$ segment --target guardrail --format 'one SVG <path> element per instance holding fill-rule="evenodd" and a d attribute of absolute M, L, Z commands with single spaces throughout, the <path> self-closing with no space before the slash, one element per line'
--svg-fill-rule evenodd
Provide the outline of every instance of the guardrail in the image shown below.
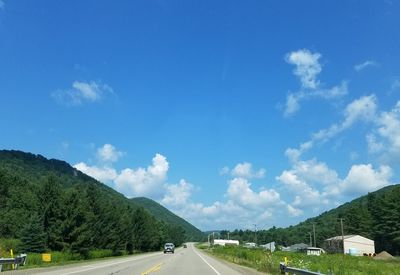
<path fill-rule="evenodd" d="M 13 268 L 15 271 L 20 265 L 24 265 L 26 261 L 27 255 L 28 254 L 21 254 L 21 255 L 14 258 L 0 258 L 0 272 L 2 271 L 3 265 L 7 264 L 11 264 L 14 265 Z"/>
<path fill-rule="evenodd" d="M 280 265 L 280 269 L 282 274 L 288 274 L 305 275 L 324 275 L 323 273 L 315 272 L 307 270 L 292 267 L 288 267 L 285 263 L 281 262 Z"/>

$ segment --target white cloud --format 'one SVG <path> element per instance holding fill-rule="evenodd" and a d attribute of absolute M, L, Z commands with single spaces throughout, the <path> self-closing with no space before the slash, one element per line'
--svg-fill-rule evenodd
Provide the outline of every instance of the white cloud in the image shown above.
<path fill-rule="evenodd" d="M 105 162 L 114 162 L 118 161 L 118 159 L 124 155 L 124 153 L 120 151 L 117 150 L 113 145 L 109 144 L 104 144 L 103 146 L 97 149 L 97 157 L 100 161 Z"/>
<path fill-rule="evenodd" d="M 285 188 L 290 194 L 294 195 L 294 199 L 293 204 L 300 207 L 304 207 L 320 205 L 323 199 L 319 191 L 313 188 L 302 179 L 300 177 L 295 170 L 284 170 L 281 175 L 276 178 L 279 181 L 284 184 Z"/>
<path fill-rule="evenodd" d="M 290 205 L 287 205 L 287 210 L 290 217 L 297 217 L 303 215 L 303 211 L 300 209 L 294 207 Z"/>
<path fill-rule="evenodd" d="M 391 184 L 390 179 L 392 175 L 392 169 L 388 166 L 380 166 L 378 170 L 374 170 L 371 164 L 361 164 L 359 165 L 353 165 L 350 170 L 347 176 L 340 185 L 340 190 L 346 194 L 355 195 L 366 194 L 364 193 L 375 191 L 383 187 Z"/>
<path fill-rule="evenodd" d="M 166 180 L 169 167 L 169 163 L 167 161 L 165 157 L 160 154 L 156 154 L 152 161 L 152 165 L 151 165 L 146 168 L 139 168 L 135 169 L 127 168 L 122 170 L 120 174 L 116 177 L 115 181 L 116 189 L 120 191 L 129 197 L 142 196 L 158 197 L 164 193 L 163 188 L 164 181 Z"/>
<path fill-rule="evenodd" d="M 377 98 L 373 93 L 372 95 L 360 97 L 360 98 L 355 100 L 349 104 L 347 106 L 344 113 L 345 117 L 345 120 L 342 125 L 342 128 L 347 128 L 353 125 L 355 122 L 360 121 L 368 122 L 374 120 L 376 115 L 377 103 Z"/>
<path fill-rule="evenodd" d="M 115 169 L 109 167 L 105 167 L 89 166 L 85 163 L 81 162 L 76 164 L 73 167 L 86 174 L 92 177 L 101 182 L 108 183 L 112 181 L 117 177 L 117 173 Z"/>
<path fill-rule="evenodd" d="M 232 176 L 236 177 L 247 178 L 261 178 L 265 177 L 265 169 L 259 169 L 258 171 L 254 171 L 251 163 L 245 162 L 243 163 L 239 163 L 233 168 L 231 172 Z"/>
<path fill-rule="evenodd" d="M 380 160 L 386 163 L 398 162 L 400 159 L 400 101 L 398 101 L 394 107 L 389 111 L 384 111 L 379 114 L 375 120 L 375 129 L 372 129 L 370 133 L 367 134 L 366 139 L 367 140 L 369 153 L 374 154 L 380 154 Z"/>
<path fill-rule="evenodd" d="M 336 123 L 332 124 L 329 128 L 319 130 L 318 132 L 312 134 L 312 136 L 310 140 L 301 144 L 298 148 L 290 148 L 286 149 L 285 154 L 292 162 L 297 160 L 302 154 L 312 148 L 318 142 L 326 142 L 352 126 L 357 122 L 373 122 L 376 120 L 377 100 L 376 96 L 372 94 L 373 95 L 365 96 L 361 97 L 353 101 L 347 105 L 343 113 L 344 118 L 341 123 L 337 124 Z"/>
<path fill-rule="evenodd" d="M 301 90 L 295 93 L 290 93 L 287 95 L 284 113 L 284 117 L 289 117 L 300 109 L 300 101 L 312 98 L 320 98 L 329 100 L 341 97 L 347 94 L 348 92 L 347 82 L 343 80 L 341 84 L 328 89 L 321 87 L 322 86 L 321 82 L 317 79 L 317 75 L 321 72 L 322 68 L 319 62 L 321 55 L 320 53 L 313 53 L 306 49 L 302 49 L 300 50 L 288 53 L 285 57 L 286 62 L 295 65 L 294 74 L 299 77 L 302 85 Z"/>
<path fill-rule="evenodd" d="M 354 69 L 358 72 L 368 67 L 373 66 L 377 66 L 378 64 L 374 61 L 370 60 L 366 60 L 366 61 L 361 63 L 354 66 Z"/>
<path fill-rule="evenodd" d="M 302 91 L 295 93 L 291 93 L 287 95 L 286 103 L 284 113 L 284 117 L 289 117 L 300 109 L 300 101 L 311 98 L 315 98 L 332 99 L 342 97 L 348 93 L 348 87 L 347 82 L 343 81 L 339 86 L 335 86 L 329 89 L 324 89 L 312 90 Z"/>
<path fill-rule="evenodd" d="M 312 53 L 306 49 L 302 49 L 300 50 L 288 53 L 285 58 L 286 62 L 287 62 L 296 66 L 294 70 L 294 74 L 300 78 L 303 87 L 305 88 L 316 89 L 319 85 L 319 81 L 315 78 L 321 71 L 321 66 L 318 61 L 321 56 L 321 53 Z"/>
<path fill-rule="evenodd" d="M 287 117 L 288 117 L 296 112 L 300 109 L 300 105 L 299 102 L 303 97 L 304 99 L 304 93 L 299 93 L 295 94 L 291 93 L 287 95 L 286 103 L 284 112 L 284 116 Z"/>
<path fill-rule="evenodd" d="M 167 191 L 164 197 L 161 201 L 164 204 L 168 205 L 181 206 L 185 206 L 188 202 L 194 188 L 194 186 L 183 179 L 182 178 L 178 184 L 170 184 L 165 186 Z"/>
<path fill-rule="evenodd" d="M 381 152 L 384 150 L 384 144 L 381 142 L 377 142 L 377 139 L 375 135 L 373 134 L 368 134 L 366 137 L 367 142 L 368 146 L 368 152 L 373 154 Z"/>
<path fill-rule="evenodd" d="M 239 205 L 246 208 L 251 207 L 249 208 L 256 207 L 254 208 L 269 206 L 276 203 L 280 202 L 280 194 L 273 189 L 263 190 L 259 192 L 254 192 L 251 188 L 251 183 L 247 179 L 243 178 L 235 178 L 231 180 L 230 179 L 228 189 L 226 194 L 228 198 Z"/>
<path fill-rule="evenodd" d="M 93 102 L 100 101 L 108 95 L 113 94 L 113 89 L 109 86 L 105 84 L 98 83 L 94 81 L 88 82 L 84 82 L 74 81 L 71 89 L 62 90 L 60 89 L 53 92 L 52 96 L 58 103 L 63 104 L 69 106 L 75 106 L 80 105 L 87 102 Z"/>

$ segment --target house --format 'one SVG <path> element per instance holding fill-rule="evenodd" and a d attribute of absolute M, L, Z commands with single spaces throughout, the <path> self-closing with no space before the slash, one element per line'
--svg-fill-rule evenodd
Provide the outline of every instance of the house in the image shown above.
<path fill-rule="evenodd" d="M 216 245 L 224 246 L 227 245 L 239 245 L 239 241 L 237 240 L 232 240 L 218 239 L 214 239 L 213 244 Z"/>
<path fill-rule="evenodd" d="M 314 255 L 319 256 L 323 253 L 325 253 L 325 252 L 322 248 L 314 247 L 307 247 L 307 255 Z"/>
<path fill-rule="evenodd" d="M 364 254 L 371 255 L 375 253 L 374 241 L 359 235 L 345 235 L 342 240 L 342 236 L 336 236 L 325 240 L 325 247 L 327 251 L 335 253 L 343 253 L 347 254 L 360 256 Z M 342 248 L 344 244 L 344 249 Z"/>
<path fill-rule="evenodd" d="M 276 251 L 275 250 L 275 242 L 272 242 L 265 244 L 259 246 L 264 249 L 269 250 L 272 252 Z"/>

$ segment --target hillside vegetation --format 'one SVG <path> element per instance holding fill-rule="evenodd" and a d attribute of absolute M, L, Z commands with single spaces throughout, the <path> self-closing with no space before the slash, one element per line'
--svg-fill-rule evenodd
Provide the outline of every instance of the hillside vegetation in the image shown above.
<path fill-rule="evenodd" d="M 144 208 L 150 212 L 154 217 L 166 223 L 171 224 L 177 225 L 184 229 L 187 235 L 192 237 L 193 240 L 202 240 L 205 236 L 203 232 L 198 229 L 185 220 L 178 216 L 173 213 L 161 205 L 154 201 L 150 199 L 143 197 L 139 197 L 131 199 L 135 204 Z"/>
<path fill-rule="evenodd" d="M 151 209 L 146 210 L 146 204 L 138 204 L 107 186 L 73 168 L 67 162 L 56 160 L 49 160 L 41 156 L 23 152 L 2 150 L 0 154 L 0 237 L 3 243 L 13 242 L 19 252 L 68 251 L 87 257 L 92 249 L 110 249 L 116 254 L 128 252 L 157 250 L 166 242 L 173 242 L 178 245 L 187 240 L 195 240 L 201 236 L 200 231 L 178 217 L 170 219 L 173 214 L 160 206 L 158 215 L 153 214 Z M 156 208 L 157 203 L 147 199 L 152 208 Z"/>
<path fill-rule="evenodd" d="M 317 246 L 324 247 L 324 240 L 330 237 L 341 235 L 340 218 L 344 218 L 344 234 L 357 234 L 375 240 L 375 248 L 377 252 L 387 251 L 393 255 L 400 255 L 400 185 L 393 185 L 368 194 L 313 218 L 308 219 L 296 225 L 285 228 L 279 228 L 273 227 L 268 230 L 263 230 L 256 232 L 248 230 L 244 231 L 240 230 L 236 230 L 230 233 L 230 238 L 246 241 L 254 241 L 256 236 L 258 244 L 274 241 L 278 244 L 288 246 L 297 243 L 309 243 L 309 233 L 311 232 L 315 223 Z M 228 231 L 221 231 L 221 237 L 227 237 Z"/>

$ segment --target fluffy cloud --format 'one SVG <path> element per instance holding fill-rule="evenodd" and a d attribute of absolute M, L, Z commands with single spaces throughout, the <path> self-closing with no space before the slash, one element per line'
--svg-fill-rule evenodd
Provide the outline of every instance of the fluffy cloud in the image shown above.
<path fill-rule="evenodd" d="M 287 205 L 287 210 L 290 217 L 297 217 L 303 215 L 303 211 L 300 209 L 294 207 L 290 205 Z"/>
<path fill-rule="evenodd" d="M 312 53 L 306 49 L 302 49 L 300 50 L 288 53 L 285 58 L 286 62 L 287 62 L 296 66 L 294 70 L 294 74 L 300 78 L 303 87 L 305 88 L 316 89 L 319 85 L 319 81 L 315 78 L 321 71 L 321 66 L 318 61 L 322 55 L 319 53 Z"/>
<path fill-rule="evenodd" d="M 265 177 L 265 169 L 262 169 L 262 168 L 257 171 L 254 171 L 251 163 L 245 162 L 243 163 L 239 163 L 230 171 L 231 175 L 235 177 L 248 178 L 248 179 L 253 178 L 261 178 Z M 228 170 L 229 172 L 229 167 Z"/>
<path fill-rule="evenodd" d="M 82 172 L 98 180 L 98 181 L 108 183 L 112 181 L 117 177 L 117 173 L 115 169 L 109 167 L 105 167 L 89 166 L 85 163 L 81 162 L 76 164 L 73 167 Z"/>
<path fill-rule="evenodd" d="M 171 206 L 183 206 L 188 203 L 190 197 L 194 188 L 194 186 L 183 179 L 182 178 L 178 184 L 172 184 L 166 185 L 166 193 L 161 201 L 163 204 Z"/>
<path fill-rule="evenodd" d="M 355 122 L 360 121 L 369 122 L 374 120 L 376 116 L 377 100 L 376 96 L 373 93 L 372 95 L 360 97 L 360 98 L 355 100 L 346 106 L 344 113 L 345 119 L 343 123 L 341 128 L 345 129 L 353 125 Z"/>
<path fill-rule="evenodd" d="M 247 179 L 243 178 L 235 178 L 231 180 L 230 179 L 228 189 L 226 194 L 229 199 L 246 208 L 253 208 L 269 206 L 276 203 L 280 203 L 280 197 L 279 193 L 272 189 L 268 190 L 263 190 L 259 192 L 254 192 L 251 188 L 251 183 Z"/>
<path fill-rule="evenodd" d="M 365 193 L 374 191 L 391 184 L 390 179 L 392 175 L 392 171 L 390 167 L 384 165 L 380 166 L 378 170 L 374 170 L 371 164 L 361 164 L 359 165 L 353 165 L 350 170 L 347 176 L 340 185 L 341 191 L 346 194 L 353 195 L 365 194 Z"/>
<path fill-rule="evenodd" d="M 400 101 L 398 101 L 393 108 L 389 111 L 384 111 L 379 114 L 375 120 L 375 128 L 371 132 L 366 135 L 367 144 L 369 153 L 374 154 L 381 154 L 380 160 L 386 163 L 396 162 L 397 163 L 400 159 Z"/>
<path fill-rule="evenodd" d="M 174 187 L 167 186 L 165 182 L 167 178 L 167 173 L 169 168 L 169 164 L 166 158 L 160 154 L 155 155 L 152 160 L 152 164 L 145 168 L 140 167 L 134 169 L 130 168 L 126 168 L 118 172 L 115 168 L 110 167 L 112 163 L 118 160 L 123 154 L 122 152 L 117 150 L 112 144 L 106 144 L 97 149 L 96 156 L 100 162 L 99 166 L 91 166 L 83 162 L 77 163 L 74 167 L 100 181 L 108 184 L 128 197 L 143 196 L 148 196 L 152 198 L 161 198 L 164 193 Z"/>
<path fill-rule="evenodd" d="M 99 101 L 108 95 L 113 94 L 113 89 L 108 85 L 95 82 L 96 81 L 86 82 L 74 81 L 71 89 L 62 90 L 60 89 L 53 92 L 52 96 L 58 103 L 63 104 L 69 106 L 75 106 L 80 105 L 87 102 L 94 102 Z"/>
<path fill-rule="evenodd" d="M 361 63 L 354 66 L 354 69 L 358 72 L 365 69 L 365 68 L 373 66 L 377 66 L 378 64 L 374 61 L 370 60 L 366 60 L 366 61 Z"/>
<path fill-rule="evenodd" d="M 116 149 L 113 145 L 109 144 L 104 144 L 103 146 L 97 149 L 97 157 L 100 161 L 105 162 L 114 162 L 118 161 L 118 159 L 124 155 L 124 153 L 120 151 L 116 150 Z"/>
<path fill-rule="evenodd" d="M 284 184 L 287 191 L 294 196 L 293 204 L 299 207 L 303 207 L 314 206 L 321 204 L 322 196 L 319 191 L 313 188 L 303 179 L 297 174 L 295 170 L 284 170 L 281 175 L 277 177 L 277 180 Z"/>
<path fill-rule="evenodd" d="M 167 192 L 161 202 L 175 213 L 201 227 L 206 228 L 247 228 L 255 223 L 262 225 L 270 224 L 278 212 L 287 215 L 286 203 L 282 201 L 278 192 L 273 189 L 262 188 L 258 191 L 254 190 L 249 179 L 263 177 L 265 173 L 264 169 L 254 171 L 250 163 L 243 162 L 238 164 L 232 169 L 225 167 L 219 173 L 234 177 L 228 181 L 228 186 L 225 195 L 226 201 L 223 202 L 217 201 L 208 205 L 202 203 L 192 202 L 191 195 L 195 187 L 182 179 L 179 184 L 167 184 Z M 233 215 L 236 218 L 232 219 Z"/>
<path fill-rule="evenodd" d="M 302 85 L 301 90 L 296 93 L 290 93 L 287 95 L 284 113 L 286 117 L 290 116 L 300 109 L 300 101 L 311 98 L 315 98 L 332 99 L 344 96 L 348 93 L 347 82 L 343 81 L 341 84 L 328 89 L 321 88 L 321 84 L 317 77 L 317 75 L 321 72 L 322 68 L 319 62 L 321 55 L 320 53 L 312 53 L 306 49 L 302 49 L 300 50 L 288 53 L 285 58 L 286 62 L 295 65 L 294 74 L 299 77 Z"/>
<path fill-rule="evenodd" d="M 308 207 L 326 208 L 332 205 L 333 200 L 341 200 L 350 196 L 352 197 L 362 195 L 368 192 L 375 191 L 387 185 L 393 184 L 390 180 L 393 172 L 389 166 L 383 165 L 376 169 L 370 164 L 361 164 L 353 165 L 349 170 L 347 176 L 343 179 L 339 177 L 336 171 L 330 168 L 325 163 L 312 159 L 307 161 L 299 160 L 292 164 L 292 169 L 283 171 L 280 176 L 275 179 L 282 184 L 289 194 L 293 196 L 292 205 L 303 209 Z"/>
<path fill-rule="evenodd" d="M 118 176 L 114 179 L 115 185 L 117 190 L 120 191 L 129 197 L 142 196 L 152 196 L 150 197 L 158 196 L 163 193 L 162 187 L 167 176 L 169 165 L 165 157 L 160 154 L 156 154 L 152 160 L 152 164 L 146 168 L 139 168 L 135 169 L 127 168 L 122 170 Z"/>

